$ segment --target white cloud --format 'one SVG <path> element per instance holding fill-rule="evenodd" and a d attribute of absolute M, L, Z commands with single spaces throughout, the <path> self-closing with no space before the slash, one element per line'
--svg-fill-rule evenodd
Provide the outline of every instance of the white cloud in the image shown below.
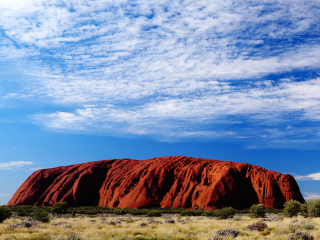
<path fill-rule="evenodd" d="M 21 167 L 34 164 L 33 162 L 27 161 L 12 161 L 10 162 L 5 163 L 1 162 L 0 165 L 0 169 L 10 169 L 14 168 Z"/>
<path fill-rule="evenodd" d="M 3 154 L 8 152 L 11 151 L 12 151 L 16 149 L 18 147 L 15 146 L 11 147 L 12 148 L 5 150 L 7 151 L 2 151 L 1 153 Z"/>
<path fill-rule="evenodd" d="M 28 97 L 24 94 L 10 93 L 9 93 L 1 98 L 5 99 L 3 100 L 12 99 L 16 99 L 14 98 L 20 99 L 18 98 L 22 99 Z"/>
<path fill-rule="evenodd" d="M 320 180 L 320 172 L 316 172 L 318 173 L 307 174 L 309 175 L 302 176 L 298 175 L 300 176 L 295 176 L 295 179 L 298 180 Z"/>
<path fill-rule="evenodd" d="M 320 48 L 318 38 L 320 2 L 296 0 L 270 1 L 240 1 L 224 0 L 212 1 L 206 0 L 182 2 L 162 0 L 157 2 L 146 0 L 133 4 L 129 1 L 93 0 L 88 1 L 32 0 L 24 1 L 20 0 L 0 2 L 0 55 L 0 59 L 14 61 L 31 80 L 22 83 L 23 90 L 10 92 L 1 98 L 5 101 L 15 99 L 53 104 L 69 108 L 32 117 L 50 129 L 70 131 L 103 132 L 110 134 L 163 135 L 165 139 L 195 137 L 233 137 L 238 139 L 252 137 L 253 133 L 260 138 L 302 141 L 296 134 L 307 136 L 315 142 L 319 140 L 318 127 L 296 127 L 295 123 L 301 121 L 315 122 L 320 120 L 320 78 L 314 76 L 304 79 L 294 78 L 265 80 L 269 74 L 291 73 L 298 70 L 313 71 L 319 70 Z M 238 122 L 244 122 L 247 126 L 237 129 Z M 204 129 L 209 125 L 215 125 L 216 129 Z"/>
<path fill-rule="evenodd" d="M 247 131 L 242 127 L 242 132 L 237 133 L 233 130 L 220 128 L 214 131 L 210 130 L 196 129 L 193 125 L 206 124 L 225 124 L 241 125 L 241 121 L 224 120 L 229 116 L 249 117 L 253 121 L 265 126 L 264 130 L 259 134 L 261 138 L 268 138 L 281 139 L 285 137 L 291 138 L 296 136 L 308 138 L 312 135 L 316 138 L 318 134 L 319 128 L 298 127 L 288 119 L 287 115 L 292 116 L 298 112 L 301 121 L 307 120 L 314 121 L 319 120 L 320 106 L 320 98 L 317 94 L 320 90 L 320 79 L 312 79 L 307 81 L 297 82 L 293 80 L 285 81 L 279 83 L 263 81 L 254 85 L 240 85 L 236 87 L 229 84 L 207 84 L 209 90 L 198 96 L 161 97 L 136 106 L 118 106 L 111 104 L 99 104 L 87 105 L 72 112 L 58 112 L 36 116 L 36 120 L 41 122 L 48 127 L 63 130 L 82 130 L 90 132 L 110 132 L 113 128 L 115 131 L 137 134 L 161 134 L 168 137 L 208 137 L 215 138 L 232 136 L 238 138 L 251 137 L 249 133 L 252 129 Z M 285 130 L 278 128 L 286 122 Z"/>
<path fill-rule="evenodd" d="M 307 200 L 316 199 L 320 199 L 320 194 L 318 193 L 313 193 L 305 192 L 304 194 L 304 198 Z"/>

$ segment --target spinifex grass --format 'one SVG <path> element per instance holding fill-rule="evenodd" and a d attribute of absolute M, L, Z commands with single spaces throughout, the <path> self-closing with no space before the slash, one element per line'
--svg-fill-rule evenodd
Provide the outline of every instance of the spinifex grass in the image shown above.
<path fill-rule="evenodd" d="M 39 240 L 43 239 L 62 240 L 70 240 L 89 239 L 95 240 L 110 239 L 114 240 L 141 239 L 152 239 L 163 240 L 167 239 L 174 240 L 182 239 L 197 240 L 205 240 L 212 239 L 218 229 L 231 228 L 237 229 L 240 233 L 236 239 L 271 239 L 275 240 L 286 239 L 288 235 L 294 231 L 309 231 L 317 240 L 320 236 L 320 219 L 312 219 L 306 220 L 301 217 L 295 218 L 299 221 L 293 224 L 291 218 L 284 218 L 284 220 L 270 222 L 266 222 L 269 229 L 263 232 L 245 230 L 247 226 L 258 221 L 258 219 L 253 219 L 245 215 L 238 215 L 235 219 L 219 220 L 212 218 L 200 216 L 190 216 L 168 215 L 164 214 L 160 217 L 156 217 L 153 219 L 163 223 L 150 223 L 146 226 L 141 227 L 142 222 L 149 222 L 149 217 L 139 215 L 137 216 L 127 215 L 117 216 L 109 214 L 103 214 L 95 217 L 85 216 L 73 218 L 59 218 L 50 216 L 51 221 L 48 223 L 40 223 L 36 226 L 29 228 L 10 228 L 9 225 L 21 222 L 23 218 L 17 217 L 6 220 L 0 226 L 0 240 L 10 239 Z M 313 229 L 304 229 L 306 223 L 315 225 Z M 112 221 L 117 222 L 121 218 L 122 222 L 115 225 L 108 225 L 107 223 Z M 165 223 L 165 219 L 173 219 L 176 223 Z M 63 222 L 62 224 L 53 227 L 52 223 L 58 223 Z"/>

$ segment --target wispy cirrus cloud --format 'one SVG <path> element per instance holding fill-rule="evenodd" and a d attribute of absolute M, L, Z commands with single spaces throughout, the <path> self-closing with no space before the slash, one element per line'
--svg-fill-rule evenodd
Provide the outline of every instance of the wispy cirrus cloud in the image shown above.
<path fill-rule="evenodd" d="M 27 161 L 12 161 L 10 162 L 0 162 L 0 169 L 8 169 L 17 168 L 25 166 L 34 164 L 33 162 Z"/>
<path fill-rule="evenodd" d="M 316 123 L 320 120 L 320 80 L 318 76 L 320 55 L 319 36 L 319 15 L 320 3 L 313 1 L 199 1 L 129 1 L 82 1 L 34 0 L 22 1 L 17 0 L 0 2 L 0 42 L 0 57 L 16 62 L 31 80 L 22 84 L 22 89 L 3 95 L 3 100 L 18 99 L 22 101 L 34 101 L 60 106 L 62 110 L 33 115 L 35 121 L 53 130 L 113 134 L 151 135 L 168 140 L 194 137 L 209 138 L 262 138 L 279 146 L 278 142 L 296 141 L 295 147 L 307 140 L 318 143 L 320 130 Z M 298 70 L 310 73 L 300 77 Z M 309 124 L 299 125 L 301 121 Z"/>
<path fill-rule="evenodd" d="M 0 196 L 7 197 L 9 197 L 13 195 L 11 194 L 4 194 L 0 193 Z"/>
<path fill-rule="evenodd" d="M 309 120 L 317 122 L 319 120 L 320 104 L 318 93 L 320 89 L 320 80 L 316 79 L 300 82 L 284 78 L 281 82 L 267 81 L 257 81 L 253 84 L 237 85 L 216 83 L 211 85 L 211 91 L 203 92 L 201 96 L 186 96 L 182 98 L 172 98 L 164 97 L 131 107 L 108 104 L 100 104 L 86 105 L 71 112 L 58 112 L 47 114 L 37 115 L 35 119 L 46 124 L 47 128 L 54 128 L 60 130 L 67 130 L 93 132 L 112 132 L 150 135 L 162 135 L 161 139 L 198 137 L 213 138 L 233 137 L 238 138 L 251 138 L 258 134 L 260 138 L 267 140 L 276 139 L 283 142 L 291 137 L 287 145 L 294 147 L 303 146 L 303 141 L 318 141 L 320 129 L 316 126 L 299 126 L 299 122 Z M 244 122 L 250 122 L 256 126 L 252 133 L 253 127 L 244 125 Z M 292 139 L 298 135 L 300 139 Z M 208 125 L 214 126 L 212 130 Z M 275 145 L 280 143 L 275 141 Z M 298 112 L 298 116 L 294 116 Z"/>
<path fill-rule="evenodd" d="M 2 155 L 3 153 L 7 153 L 7 152 L 15 150 L 15 149 L 18 147 L 15 146 L 11 147 L 11 148 L 4 151 L 1 151 Z"/>

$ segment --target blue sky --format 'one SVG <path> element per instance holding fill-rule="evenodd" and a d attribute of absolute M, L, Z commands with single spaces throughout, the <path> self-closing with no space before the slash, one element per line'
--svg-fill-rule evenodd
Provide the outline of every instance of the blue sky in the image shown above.
<path fill-rule="evenodd" d="M 25 179 L 36 169 L 113 158 L 130 158 L 143 160 L 154 157 L 176 155 L 245 162 L 295 176 L 303 194 L 307 199 L 320 197 L 320 170 L 319 166 L 320 148 L 320 1 L 280 0 L 239 1 L 225 0 L 153 1 L 99 0 L 0 0 L 0 204 L 5 204 Z"/>

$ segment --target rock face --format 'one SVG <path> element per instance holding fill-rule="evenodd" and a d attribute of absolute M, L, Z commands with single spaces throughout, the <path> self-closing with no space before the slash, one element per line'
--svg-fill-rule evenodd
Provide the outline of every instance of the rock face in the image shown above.
<path fill-rule="evenodd" d="M 253 204 L 261 203 L 268 207 L 281 208 L 286 201 L 292 199 L 304 202 L 298 186 L 294 178 L 287 174 L 282 174 L 249 164 L 177 156 L 156 158 L 143 161 L 124 159 L 99 161 L 35 171 L 18 189 L 7 205 L 27 205 L 50 206 L 57 202 L 67 202 L 73 206 L 103 206 L 113 208 L 148 208 L 153 207 L 176 208 L 213 209 L 231 206 L 236 209 L 248 208 Z"/>

